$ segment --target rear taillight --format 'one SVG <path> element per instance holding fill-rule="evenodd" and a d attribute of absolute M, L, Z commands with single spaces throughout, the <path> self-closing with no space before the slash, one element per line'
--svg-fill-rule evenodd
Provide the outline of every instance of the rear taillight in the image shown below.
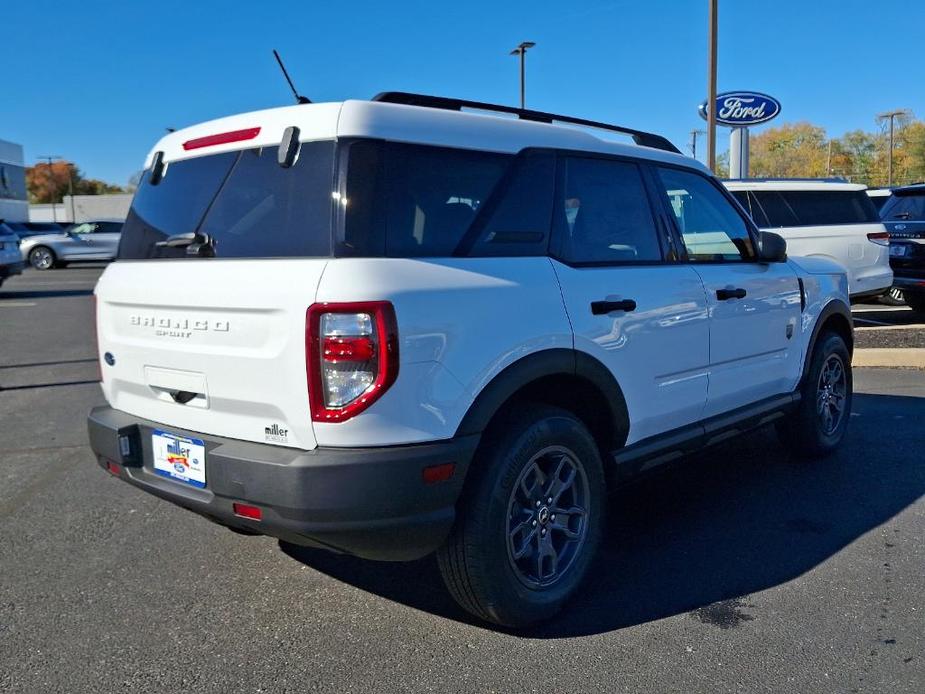
<path fill-rule="evenodd" d="M 306 351 L 309 397 L 312 420 L 323 422 L 340 422 L 354 416 L 369 407 L 394 383 L 398 373 L 398 347 L 397 322 L 393 305 L 387 301 L 314 304 L 307 310 Z"/>
<path fill-rule="evenodd" d="M 884 231 L 885 232 L 878 232 L 868 233 L 867 236 L 868 240 L 876 244 L 883 246 L 889 246 L 890 236 L 888 232 Z"/>

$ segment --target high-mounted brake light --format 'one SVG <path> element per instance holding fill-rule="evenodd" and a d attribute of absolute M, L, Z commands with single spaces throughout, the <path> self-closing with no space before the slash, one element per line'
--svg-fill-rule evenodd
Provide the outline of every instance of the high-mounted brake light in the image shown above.
<path fill-rule="evenodd" d="M 183 143 L 184 150 L 190 150 L 234 142 L 250 140 L 255 138 L 260 132 L 261 127 L 254 127 L 195 138 L 187 141 Z"/>
<path fill-rule="evenodd" d="M 888 232 L 884 231 L 885 232 L 877 232 L 867 233 L 867 239 L 876 244 L 883 246 L 889 246 L 890 236 Z"/>
<path fill-rule="evenodd" d="M 370 406 L 394 383 L 398 373 L 398 347 L 397 324 L 394 308 L 389 301 L 348 303 L 323 303 L 310 306 L 306 315 L 306 361 L 311 417 L 316 422 L 341 422 L 358 414 Z"/>

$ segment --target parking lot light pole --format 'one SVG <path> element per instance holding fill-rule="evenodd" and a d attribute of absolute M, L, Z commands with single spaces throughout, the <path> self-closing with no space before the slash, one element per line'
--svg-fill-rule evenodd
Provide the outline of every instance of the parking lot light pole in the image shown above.
<path fill-rule="evenodd" d="M 707 131 L 707 164 L 711 172 L 715 171 L 716 159 L 716 115 L 715 111 L 717 88 L 717 32 L 718 0 L 709 0 L 708 60 Z"/>
<path fill-rule="evenodd" d="M 37 159 L 46 159 L 48 162 L 48 173 L 50 182 L 54 183 L 54 189 L 51 202 L 53 215 L 53 222 L 57 222 L 56 215 L 56 210 L 54 198 L 57 194 L 57 185 L 54 181 L 54 177 L 52 167 L 52 163 L 54 159 L 61 159 L 60 155 L 39 155 Z"/>
<path fill-rule="evenodd" d="M 889 139 L 888 162 L 888 187 L 892 187 L 893 183 L 893 161 L 894 139 L 894 122 L 896 117 L 900 117 L 909 116 L 909 109 L 899 109 L 878 114 L 877 119 L 881 121 L 889 119 Z"/>
<path fill-rule="evenodd" d="M 699 135 L 703 135 L 706 131 L 699 129 L 695 129 L 690 131 L 691 139 L 690 145 L 691 153 L 692 158 L 697 159 L 697 139 Z"/>
<path fill-rule="evenodd" d="M 525 56 L 527 50 L 534 47 L 537 43 L 530 41 L 523 41 L 516 48 L 512 50 L 510 54 L 519 56 L 520 68 L 520 108 L 525 110 Z"/>

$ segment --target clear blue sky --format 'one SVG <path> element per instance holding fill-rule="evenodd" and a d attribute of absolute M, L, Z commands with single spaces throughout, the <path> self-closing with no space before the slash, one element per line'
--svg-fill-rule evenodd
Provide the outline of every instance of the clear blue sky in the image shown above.
<path fill-rule="evenodd" d="M 192 0 L 152 2 L 41 2 L 10 0 L 2 10 L 4 67 L 1 72 L 0 138 L 22 143 L 30 165 L 41 154 L 58 154 L 77 163 L 88 176 L 124 185 L 166 126 L 179 127 L 228 114 L 290 103 L 290 96 L 270 52 L 279 48 L 300 90 L 315 101 L 364 98 L 384 90 L 407 90 L 515 104 L 518 91 L 517 61 L 508 51 L 523 39 L 538 42 L 527 58 L 527 106 L 614 122 L 664 134 L 685 150 L 690 129 L 704 126 L 695 109 L 705 95 L 707 0 L 518 1 L 506 0 L 455 2 L 350 1 L 302 2 Z M 804 120 L 825 126 L 832 137 L 857 128 L 874 129 L 876 112 L 906 106 L 925 118 L 922 42 L 913 35 L 925 25 L 925 3 L 902 0 L 778 0 L 771 2 L 720 0 L 719 90 L 752 89 L 775 95 L 784 105 L 776 124 Z M 719 130 L 720 149 L 727 147 L 726 130 Z"/>

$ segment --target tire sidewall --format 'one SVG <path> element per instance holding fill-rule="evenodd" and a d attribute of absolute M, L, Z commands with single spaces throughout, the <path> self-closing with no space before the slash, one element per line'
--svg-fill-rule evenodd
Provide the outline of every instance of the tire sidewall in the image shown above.
<path fill-rule="evenodd" d="M 30 266 L 34 269 L 41 271 L 49 270 L 53 268 L 55 264 L 55 254 L 50 248 L 43 246 L 37 246 L 30 250 L 28 258 Z M 50 255 L 51 261 L 47 267 L 39 267 L 34 260 L 36 253 L 42 250 L 47 251 Z"/>
<path fill-rule="evenodd" d="M 504 623 L 524 625 L 547 618 L 556 612 L 583 580 L 599 544 L 604 510 L 604 482 L 600 454 L 593 439 L 582 424 L 568 413 L 551 411 L 541 419 L 512 428 L 492 446 L 478 493 L 486 496 L 491 502 L 474 511 L 482 517 L 472 519 L 479 527 L 481 563 L 491 580 L 496 618 Z M 565 575 L 551 586 L 535 589 L 528 587 L 518 578 L 510 564 L 507 547 L 508 511 L 511 492 L 525 466 L 536 453 L 551 445 L 563 446 L 571 451 L 584 471 L 588 484 L 588 528 L 584 543 Z"/>
<path fill-rule="evenodd" d="M 820 451 L 830 451 L 835 449 L 841 442 L 845 435 L 850 417 L 853 398 L 853 380 L 851 366 L 851 356 L 843 339 L 835 333 L 827 333 L 814 352 L 803 395 L 804 401 L 804 416 L 810 417 L 813 424 L 814 442 Z M 837 428 L 830 434 L 825 434 L 816 407 L 816 402 L 819 380 L 824 364 L 835 353 L 841 358 L 846 380 L 846 399 L 844 412 Z"/>

